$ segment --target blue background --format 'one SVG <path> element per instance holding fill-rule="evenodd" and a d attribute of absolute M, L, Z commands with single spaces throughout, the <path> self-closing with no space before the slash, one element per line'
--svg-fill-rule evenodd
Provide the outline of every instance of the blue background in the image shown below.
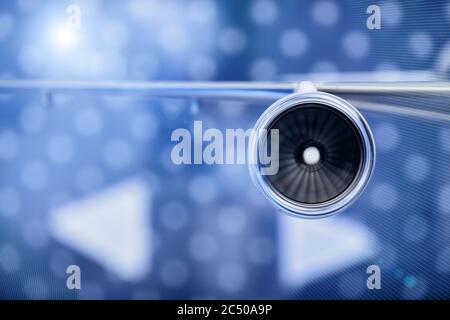
<path fill-rule="evenodd" d="M 175 166 L 170 161 L 171 133 L 175 128 L 190 128 L 195 120 L 203 120 L 205 128 L 251 128 L 267 105 L 219 101 L 186 101 L 134 96 L 54 95 L 50 104 L 47 95 L 0 94 L 0 297 L 14 299 L 151 299 L 174 298 L 423 299 L 450 298 L 450 128 L 448 118 L 424 119 L 372 111 L 365 113 L 374 133 L 377 144 L 377 162 L 374 176 L 362 197 L 342 214 L 327 221 L 299 222 L 276 211 L 254 188 L 245 166 Z M 450 63 L 450 1 L 273 1 L 269 0 L 241 1 L 198 0 L 194 1 L 59 1 L 19 0 L 0 2 L 0 77 L 4 79 L 137 80 L 281 80 L 290 75 L 326 72 L 339 72 L 426 70 L 446 80 Z M 57 232 L 61 226 L 50 223 L 58 208 L 92 198 L 111 187 L 127 183 L 137 176 L 151 195 L 145 221 L 137 230 L 120 228 L 128 212 L 85 226 L 101 233 L 105 225 L 130 238 L 149 232 L 149 240 L 140 244 L 150 255 L 147 262 L 137 259 L 128 273 L 117 267 L 117 261 L 107 264 L 101 248 L 96 247 L 91 255 L 76 246 L 81 240 L 70 235 L 63 242 Z M 66 18 L 66 6 L 77 3 L 83 11 L 78 45 L 68 49 L 55 42 L 54 31 Z M 82 271 L 82 290 L 69 291 L 66 287 L 66 266 L 78 264 Z M 366 9 L 369 4 L 379 4 L 382 12 L 382 30 L 368 30 Z M 368 290 L 366 268 L 373 264 L 380 266 L 382 273 L 382 290 Z M 448 113 L 448 99 L 438 96 L 432 106 Z M 114 206 L 114 197 L 110 195 L 100 201 L 100 212 Z M 325 248 L 344 242 L 342 255 L 332 256 Z M 402 104 L 408 96 L 391 96 L 390 104 Z M 426 109 L 429 99 L 421 96 L 413 102 Z M 343 220 L 347 224 L 343 232 L 338 227 Z M 289 269 L 299 261 L 302 268 Z"/>

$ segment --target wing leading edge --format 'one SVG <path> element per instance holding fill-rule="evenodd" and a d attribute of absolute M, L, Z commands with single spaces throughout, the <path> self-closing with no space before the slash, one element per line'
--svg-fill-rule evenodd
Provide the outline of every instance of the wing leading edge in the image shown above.
<path fill-rule="evenodd" d="M 270 103 L 288 94 L 297 92 L 301 83 L 297 81 L 283 82 L 134 82 L 70 81 L 26 80 L 0 80 L 0 93 L 9 93 L 13 92 L 46 94 L 50 95 L 57 94 L 84 94 L 115 95 L 119 94 L 138 95 L 161 98 L 210 99 L 237 100 L 247 102 L 263 102 Z M 395 96 L 399 98 L 409 98 L 419 96 L 420 105 L 408 106 L 395 106 L 388 104 L 383 104 L 384 108 L 379 108 L 374 104 L 360 107 L 364 102 L 358 103 L 357 108 L 388 113 L 392 110 L 401 108 L 405 114 L 420 116 L 422 111 L 429 111 L 424 95 L 429 95 L 435 99 L 450 102 L 450 82 L 313 82 L 317 90 L 339 95 L 354 95 L 360 97 L 356 100 L 362 101 L 361 95 L 372 95 Z M 440 107 L 437 111 L 437 115 L 441 114 L 446 115 L 445 120 L 450 114 L 450 108 L 446 102 L 444 107 Z"/>
<path fill-rule="evenodd" d="M 32 90 L 45 91 L 53 93 L 64 92 L 116 93 L 150 94 L 157 96 L 186 96 L 214 96 L 220 94 L 225 96 L 229 94 L 234 95 L 240 92 L 250 94 L 254 92 L 267 93 L 282 93 L 293 92 L 297 90 L 301 82 L 296 81 L 288 82 L 173 82 L 131 82 L 127 81 L 121 82 L 85 81 L 59 81 L 37 80 L 0 80 L 0 91 Z M 450 82 L 444 82 L 322 82 L 313 83 L 318 90 L 331 93 L 446 93 L 450 94 Z"/>

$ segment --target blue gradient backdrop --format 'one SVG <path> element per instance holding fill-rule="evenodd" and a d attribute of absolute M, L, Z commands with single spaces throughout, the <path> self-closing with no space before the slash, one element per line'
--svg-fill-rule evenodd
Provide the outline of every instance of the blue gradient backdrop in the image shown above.
<path fill-rule="evenodd" d="M 362 197 L 344 213 L 328 221 L 297 222 L 283 216 L 255 191 L 245 166 L 175 166 L 170 162 L 171 134 L 175 128 L 190 128 L 195 120 L 203 120 L 205 128 L 250 128 L 267 106 L 219 101 L 201 102 L 155 99 L 131 96 L 56 95 L 49 104 L 47 95 L 0 94 L 0 297 L 10 299 L 125 299 L 206 298 L 349 299 L 449 299 L 450 293 L 450 126 L 447 119 L 430 120 L 372 112 L 365 113 L 376 137 L 378 152 L 374 177 Z M 279 1 L 267 0 L 243 1 L 196 0 L 192 1 L 78 1 L 6 0 L 0 2 L 0 78 L 7 79 L 128 80 L 278 80 L 295 73 L 426 70 L 448 79 L 450 61 L 450 1 Z M 97 199 L 100 212 L 116 206 L 111 193 L 100 199 L 98 195 L 112 187 L 129 183 L 136 176 L 150 195 L 147 208 L 134 210 L 147 218 L 128 223 L 131 215 L 124 209 L 122 216 L 112 215 L 90 221 L 72 233 L 50 218 L 68 203 L 76 206 L 86 199 Z M 78 45 L 65 49 L 57 35 L 69 4 L 80 5 L 82 16 Z M 93 239 L 89 229 L 100 238 L 103 229 L 114 230 L 124 247 L 116 249 L 117 239 L 98 245 L 76 247 L 85 239 Z M 66 287 L 66 267 L 72 263 L 82 267 L 82 290 L 69 291 Z M 371 4 L 379 4 L 382 11 L 382 30 L 366 29 L 366 8 Z M 366 268 L 373 263 L 382 269 L 382 290 L 366 289 Z M 341 254 L 333 255 L 333 247 L 342 242 Z M 448 109 L 448 101 L 437 99 L 437 106 Z M 401 103 L 408 97 L 398 95 L 394 102 Z M 427 105 L 426 96 L 415 102 Z M 337 227 L 343 220 L 346 224 L 342 231 Z M 104 237 L 117 237 L 113 231 Z M 76 225 L 77 213 L 71 217 Z"/>

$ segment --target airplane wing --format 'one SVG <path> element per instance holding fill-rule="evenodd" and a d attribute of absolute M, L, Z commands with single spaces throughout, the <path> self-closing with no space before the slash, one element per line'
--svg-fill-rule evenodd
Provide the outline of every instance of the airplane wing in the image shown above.
<path fill-rule="evenodd" d="M 208 97 L 214 97 L 218 96 L 231 97 L 237 94 L 252 96 L 253 93 L 289 93 L 297 90 L 302 81 L 278 82 L 178 82 L 174 81 L 160 82 L 136 82 L 122 81 L 114 82 L 92 81 L 59 81 L 37 80 L 0 80 L 0 91 L 33 90 L 55 93 L 67 92 L 108 93 L 122 93 L 145 94 L 157 96 Z M 322 82 L 313 82 L 317 90 L 332 93 L 445 93 L 450 94 L 450 82 L 444 82 Z"/>
<path fill-rule="evenodd" d="M 10 92 L 52 94 L 84 94 L 115 95 L 128 94 L 164 98 L 174 98 L 206 100 L 220 99 L 225 100 L 237 100 L 247 102 L 262 102 L 269 103 L 299 90 L 301 82 L 297 81 L 275 82 L 148 82 L 137 82 L 64 81 L 32 80 L 0 80 L 0 93 Z M 358 101 L 357 108 L 388 113 L 394 113 L 407 114 L 420 117 L 433 112 L 433 118 L 437 118 L 441 115 L 445 115 L 444 119 L 448 119 L 450 112 L 450 82 L 312 82 L 317 90 L 334 94 L 353 100 Z M 428 103 L 428 98 L 438 102 L 438 107 L 434 107 Z M 378 103 L 364 103 L 368 96 Z M 396 103 L 401 100 L 412 101 L 405 105 Z M 384 98 L 388 99 L 383 103 Z"/>
<path fill-rule="evenodd" d="M 296 82 L 185 82 L 117 82 L 77 81 L 57 81 L 35 80 L 0 80 L 0 92 L 38 92 L 49 94 L 65 93 L 114 95 L 117 94 L 136 94 L 146 96 L 169 98 L 212 99 L 225 99 L 249 101 L 270 101 L 278 99 L 296 90 Z"/>

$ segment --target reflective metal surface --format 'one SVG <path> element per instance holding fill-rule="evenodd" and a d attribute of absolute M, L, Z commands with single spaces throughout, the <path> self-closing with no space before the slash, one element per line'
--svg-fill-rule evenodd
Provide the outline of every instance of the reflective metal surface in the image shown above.
<path fill-rule="evenodd" d="M 250 142 L 250 172 L 255 183 L 266 196 L 270 200 L 284 211 L 298 216 L 310 218 L 325 217 L 336 213 L 356 199 L 361 193 L 369 180 L 373 170 L 375 161 L 375 144 L 369 126 L 363 117 L 354 107 L 344 100 L 333 95 L 321 92 L 298 93 L 279 100 L 266 110 L 255 126 L 257 137 Z M 258 160 L 258 146 L 264 138 L 264 130 L 278 129 L 280 136 L 280 164 L 278 173 L 274 175 L 262 176 L 259 171 L 260 167 Z M 304 151 L 311 147 L 317 148 L 321 157 L 317 164 L 309 165 L 302 159 Z"/>

